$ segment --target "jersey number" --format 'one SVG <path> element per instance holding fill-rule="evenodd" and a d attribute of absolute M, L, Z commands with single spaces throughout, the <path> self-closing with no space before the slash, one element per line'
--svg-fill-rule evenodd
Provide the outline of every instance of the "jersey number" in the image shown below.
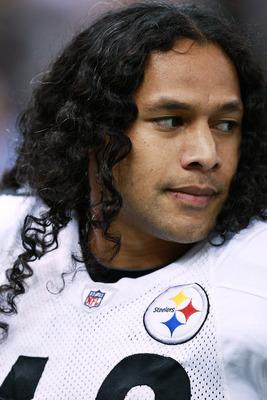
<path fill-rule="evenodd" d="M 124 400 L 128 392 L 136 386 L 143 385 L 147 385 L 154 391 L 156 400 L 190 400 L 190 381 L 186 372 L 178 362 L 171 358 L 153 354 L 136 354 L 125 358 L 116 365 L 107 376 L 100 388 L 97 395 L 96 400 L 107 400 L 111 398 L 118 400 Z M 43 358 L 20 356 L 5 379 L 0 389 L 0 400 L 29 400 L 33 399 L 34 394 L 48 359 L 49 358 Z"/>
<path fill-rule="evenodd" d="M 0 388 L 0 400 L 29 400 L 33 399 L 34 393 L 36 389 L 46 364 L 49 358 L 30 357 L 24 356 L 19 356 L 16 362 L 7 376 Z"/>

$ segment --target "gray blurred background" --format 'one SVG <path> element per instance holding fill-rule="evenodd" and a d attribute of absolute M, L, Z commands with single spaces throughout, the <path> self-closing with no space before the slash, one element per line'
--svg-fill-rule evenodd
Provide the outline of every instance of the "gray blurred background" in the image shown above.
<path fill-rule="evenodd" d="M 15 148 L 19 140 L 19 136 L 15 128 L 17 115 L 23 110 L 29 99 L 33 84 L 41 73 L 46 70 L 60 50 L 81 27 L 86 27 L 90 21 L 103 12 L 133 1 L 129 0 L 111 0 L 107 1 L 91 0 L 0 0 L 0 176 L 5 168 L 11 167 L 15 159 Z M 255 43 L 255 52 L 267 68 L 267 0 L 197 0 L 196 3 L 205 4 L 214 9 L 219 13 L 223 11 L 228 14 L 233 15 L 237 20 L 246 25 Z M 193 1 L 182 1 L 189 4 Z"/>

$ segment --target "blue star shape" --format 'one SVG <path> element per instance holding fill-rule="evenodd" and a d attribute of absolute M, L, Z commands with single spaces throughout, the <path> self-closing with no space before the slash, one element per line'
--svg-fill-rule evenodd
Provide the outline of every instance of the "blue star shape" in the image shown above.
<path fill-rule="evenodd" d="M 185 324 L 183 323 L 182 323 L 178 320 L 176 316 L 176 312 L 175 312 L 171 319 L 165 322 L 162 322 L 162 324 L 164 324 L 169 328 L 171 335 L 171 337 L 173 333 L 178 326 L 183 325 Z"/>

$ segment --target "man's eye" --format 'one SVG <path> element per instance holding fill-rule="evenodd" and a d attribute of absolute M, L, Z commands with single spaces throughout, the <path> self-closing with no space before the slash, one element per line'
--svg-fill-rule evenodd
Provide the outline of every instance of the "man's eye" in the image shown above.
<path fill-rule="evenodd" d="M 160 127 L 165 128 L 174 128 L 183 124 L 183 121 L 181 117 L 166 117 L 162 118 L 159 118 L 155 119 L 155 121 Z"/>
<path fill-rule="evenodd" d="M 232 130 L 233 128 L 237 126 L 237 122 L 233 121 L 222 121 L 220 122 L 213 127 L 219 130 L 224 132 L 228 132 Z"/>

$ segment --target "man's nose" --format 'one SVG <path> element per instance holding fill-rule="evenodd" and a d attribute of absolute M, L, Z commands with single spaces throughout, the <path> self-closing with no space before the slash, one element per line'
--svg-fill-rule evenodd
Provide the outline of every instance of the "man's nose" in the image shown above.
<path fill-rule="evenodd" d="M 186 130 L 184 138 L 185 140 L 183 151 L 181 155 L 181 163 L 182 167 L 186 169 L 190 168 L 198 168 L 204 171 L 208 171 L 214 169 L 216 169 L 221 166 L 221 160 L 218 153 L 218 150 L 214 135 L 207 121 L 202 121 L 188 126 Z"/>

